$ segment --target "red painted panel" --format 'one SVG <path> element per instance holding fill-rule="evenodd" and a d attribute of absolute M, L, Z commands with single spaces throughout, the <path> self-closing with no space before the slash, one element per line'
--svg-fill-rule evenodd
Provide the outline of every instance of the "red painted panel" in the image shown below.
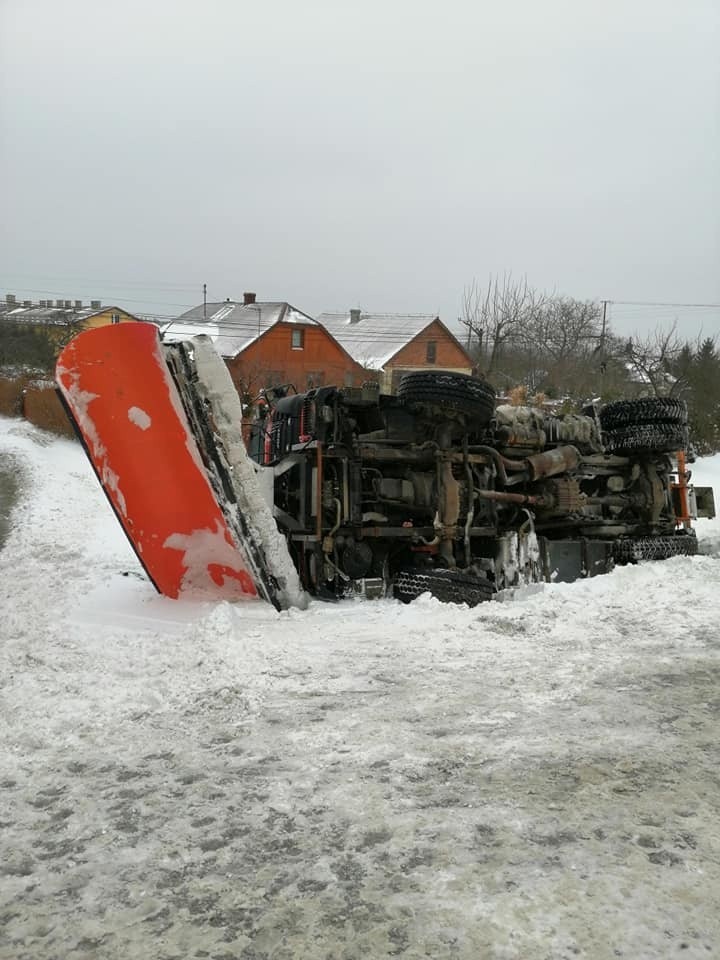
<path fill-rule="evenodd" d="M 56 369 L 57 383 L 79 430 L 100 481 L 139 558 L 158 590 L 169 597 L 186 596 L 233 600 L 258 596 L 243 549 L 234 541 L 215 498 L 171 376 L 164 360 L 156 326 L 140 322 L 95 328 L 79 335 L 60 353 Z"/>

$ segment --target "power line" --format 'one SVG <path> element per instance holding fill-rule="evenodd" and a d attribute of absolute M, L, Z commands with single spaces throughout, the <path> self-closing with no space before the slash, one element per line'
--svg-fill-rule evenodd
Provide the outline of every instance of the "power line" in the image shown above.
<path fill-rule="evenodd" d="M 32 274 L 11 274 L 16 278 L 23 278 L 17 282 L 29 279 L 33 282 L 41 282 L 45 284 L 58 284 L 64 287 L 69 285 L 76 286 L 92 286 L 105 288 L 109 287 L 120 288 L 137 287 L 148 290 L 159 290 L 166 289 L 176 291 L 185 291 L 190 292 L 195 291 L 199 288 L 200 284 L 177 283 L 159 280 L 155 280 L 147 282 L 142 280 L 120 280 L 108 281 L 68 275 L 61 278 L 55 276 Z M 4 285 L 15 286 L 16 282 L 8 284 L 5 281 Z"/>
<path fill-rule="evenodd" d="M 392 317 L 388 315 L 388 323 L 385 329 L 371 331 L 362 328 L 362 320 L 357 329 L 346 328 L 342 331 L 334 331 L 330 328 L 330 333 L 342 343 L 366 342 L 371 343 L 396 342 L 398 337 L 402 338 L 407 331 L 392 329 Z M 634 301 L 604 300 L 598 302 L 615 307 L 628 307 L 633 309 L 629 318 L 626 313 L 625 319 L 645 319 L 639 308 L 647 307 L 666 311 L 673 308 L 720 310 L 720 304 L 706 303 L 681 303 L 650 301 Z M 146 305 L 148 309 L 141 308 L 138 312 L 159 321 L 174 321 L 188 325 L 202 324 L 202 321 L 190 319 L 181 320 L 176 313 L 157 312 L 152 310 L 151 306 L 169 307 L 187 311 L 195 308 L 197 304 L 181 303 L 134 298 L 118 297 L 118 303 L 134 303 Z M 254 320 L 248 319 L 245 323 L 242 319 L 220 321 L 218 332 L 225 336 L 257 336 L 257 327 Z M 19 293 L 42 294 L 60 297 L 58 289 L 16 288 Z M 416 337 L 423 341 L 436 338 L 433 333 L 423 330 Z M 458 340 L 465 335 L 465 330 L 458 330 L 454 335 Z M 223 303 L 225 299 L 212 297 L 211 302 Z M 468 336 L 472 336 L 472 325 L 467 325 Z M 208 319 L 208 324 L 213 325 L 212 317 Z M 432 322 L 428 313 L 428 324 Z M 189 290 L 195 288 L 183 288 Z"/>
<path fill-rule="evenodd" d="M 683 303 L 665 302 L 608 300 L 607 303 L 614 305 L 641 306 L 656 307 L 670 307 L 716 309 L 720 309 L 720 303 Z"/>
<path fill-rule="evenodd" d="M 153 291 L 170 290 L 188 292 L 202 289 L 202 284 L 193 285 L 181 284 L 165 281 L 156 281 L 148 282 L 136 280 L 123 280 L 110 282 L 103 281 L 97 282 L 92 281 L 93 286 L 109 287 L 119 289 L 126 287 L 136 287 Z M 709 309 L 720 309 L 720 303 L 700 303 L 657 301 L 627 301 L 608 298 L 597 302 L 621 306 Z M 87 287 L 89 281 L 85 278 L 66 276 L 60 282 L 61 286 L 55 288 L 51 290 L 21 287 L 17 287 L 19 292 L 34 293 L 57 294 L 60 288 L 67 289 L 67 284 L 80 284 Z M 191 307 L 196 305 L 182 304 L 173 302 L 148 300 L 122 297 L 129 302 L 143 302 L 166 306 L 180 306 Z M 11 287 L 17 285 L 3 281 L 2 286 Z M 51 283 L 55 281 L 55 277 L 46 277 Z"/>

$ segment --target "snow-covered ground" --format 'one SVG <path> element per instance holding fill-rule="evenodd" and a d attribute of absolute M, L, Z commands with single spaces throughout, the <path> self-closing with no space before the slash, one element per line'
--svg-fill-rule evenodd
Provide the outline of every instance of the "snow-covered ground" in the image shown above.
<path fill-rule="evenodd" d="M 159 960 L 167 958 L 369 960 L 385 957 L 532 960 L 720 956 L 720 521 L 698 522 L 702 556 L 634 566 L 589 581 L 540 587 L 506 603 L 488 603 L 470 611 L 423 598 L 408 607 L 393 601 L 322 604 L 280 614 L 262 603 L 199 605 L 163 600 L 148 585 L 78 445 L 45 434 L 20 421 L 0 418 L 0 473 L 10 465 L 22 490 L 0 558 L 0 959 Z M 713 485 L 720 502 L 720 457 L 694 464 L 695 480 Z"/>

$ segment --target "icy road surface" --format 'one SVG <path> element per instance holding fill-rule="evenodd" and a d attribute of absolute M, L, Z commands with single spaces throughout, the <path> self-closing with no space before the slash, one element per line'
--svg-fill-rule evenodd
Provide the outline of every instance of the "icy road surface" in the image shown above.
<path fill-rule="evenodd" d="M 489 603 L 470 611 L 424 598 L 407 608 L 393 601 L 323 605 L 281 614 L 260 603 L 189 606 L 160 599 L 144 579 L 78 445 L 43 434 L 19 421 L 0 419 L 0 458 L 15 465 L 21 493 L 0 558 L 0 959 L 5 960 L 220 960 L 364 960 L 388 957 L 508 960 L 720 957 L 720 523 L 699 524 L 703 555 L 622 569 L 591 581 L 543 587 L 509 603 Z M 695 464 L 696 478 L 720 486 L 720 460 Z"/>

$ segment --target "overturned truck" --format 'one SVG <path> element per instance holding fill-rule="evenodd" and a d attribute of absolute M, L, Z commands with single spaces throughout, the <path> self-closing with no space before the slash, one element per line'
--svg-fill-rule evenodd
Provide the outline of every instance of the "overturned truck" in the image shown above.
<path fill-rule="evenodd" d="M 698 544 L 689 522 L 698 514 L 698 492 L 689 486 L 682 454 L 687 443 L 687 417 L 683 402 L 664 398 L 617 402 L 581 415 L 553 416 L 529 407 L 496 406 L 493 387 L 480 380 L 452 372 L 424 371 L 404 375 L 396 396 L 381 396 L 373 384 L 361 389 L 323 388 L 285 397 L 268 391 L 265 416 L 254 426 L 249 449 L 256 460 L 273 471 L 274 512 L 307 589 L 322 596 L 371 591 L 410 600 L 427 590 L 441 599 L 478 603 L 497 592 L 529 581 L 570 580 L 609 571 L 615 563 L 696 553 Z"/>
<path fill-rule="evenodd" d="M 610 571 L 615 564 L 697 553 L 693 518 L 715 515 L 711 489 L 692 488 L 685 453 L 688 443 L 686 404 L 676 398 L 641 398 L 588 407 L 580 414 L 555 415 L 535 408 L 497 405 L 494 389 L 481 379 L 439 370 L 409 372 L 402 378 L 396 395 L 382 395 L 374 382 L 360 388 L 322 387 L 298 394 L 288 385 L 263 391 L 247 445 L 251 467 L 239 436 L 241 410 L 227 372 L 204 339 L 165 345 L 147 330 L 142 335 L 155 354 L 152 376 L 163 380 L 155 420 L 168 415 L 184 421 L 183 446 L 193 445 L 193 469 L 204 473 L 232 541 L 243 556 L 256 591 L 279 607 L 295 602 L 299 591 L 318 597 L 393 596 L 407 603 L 427 591 L 441 600 L 476 604 L 524 583 L 583 578 Z M 111 371 L 104 381 L 121 381 L 128 373 L 119 357 L 132 353 L 135 367 L 139 354 L 121 347 L 119 334 L 91 332 L 73 340 L 57 367 L 59 388 L 120 520 L 154 581 L 145 546 L 137 543 L 137 528 L 112 500 L 112 482 L 122 489 L 123 474 L 103 460 L 110 448 L 124 445 L 132 390 L 125 385 L 116 416 L 111 416 L 100 438 L 87 401 L 81 402 L 83 371 L 101 353 Z M 265 508 L 272 514 L 273 537 L 259 516 Z M 288 570 L 298 573 L 299 587 L 288 586 Z M 181 587 L 184 558 L 175 557 Z M 124 338 L 140 338 L 137 325 Z"/>

